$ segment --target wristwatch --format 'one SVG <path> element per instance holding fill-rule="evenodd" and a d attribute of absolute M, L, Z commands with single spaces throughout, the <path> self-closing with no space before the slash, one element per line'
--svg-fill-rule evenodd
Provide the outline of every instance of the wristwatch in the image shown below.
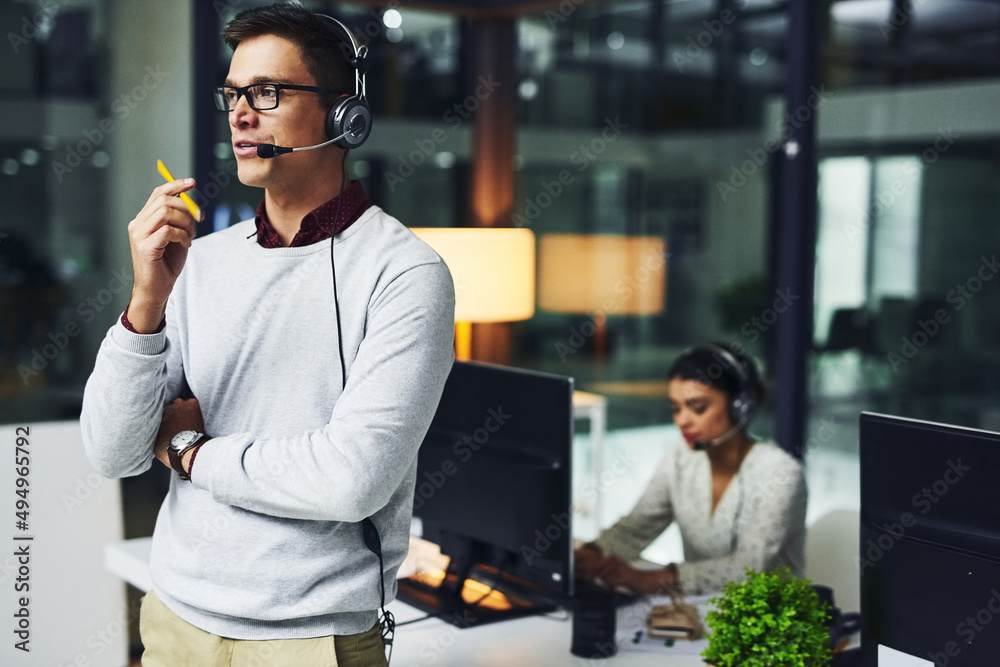
<path fill-rule="evenodd" d="M 184 470 L 182 464 L 182 456 L 190 449 L 207 437 L 204 434 L 195 430 L 184 430 L 173 436 L 169 444 L 167 451 L 169 460 L 172 468 L 179 473 L 180 478 L 185 481 L 191 478 Z"/>

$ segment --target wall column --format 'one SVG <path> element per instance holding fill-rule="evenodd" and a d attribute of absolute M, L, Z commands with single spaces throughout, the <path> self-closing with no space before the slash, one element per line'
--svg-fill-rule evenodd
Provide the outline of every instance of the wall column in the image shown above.
<path fill-rule="evenodd" d="M 514 198 L 514 175 L 513 162 L 516 143 L 516 74 L 514 70 L 516 42 L 514 17 L 485 19 L 472 19 L 469 33 L 475 58 L 466 93 L 477 100 L 478 108 L 474 113 L 470 208 L 468 227 L 511 227 Z M 473 324 L 472 359 L 502 364 L 508 363 L 510 355 L 510 324 Z"/>

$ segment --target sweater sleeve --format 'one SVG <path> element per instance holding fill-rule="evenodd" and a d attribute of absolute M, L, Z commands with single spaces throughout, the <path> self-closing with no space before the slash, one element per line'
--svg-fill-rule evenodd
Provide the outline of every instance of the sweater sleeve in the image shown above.
<path fill-rule="evenodd" d="M 109 330 L 99 349 L 94 368 L 85 387 L 81 416 L 82 437 L 86 453 L 92 465 L 104 476 L 114 478 L 138 475 L 149 469 L 154 459 L 153 450 L 165 404 L 180 395 L 183 373 L 177 341 L 176 318 L 171 316 L 172 306 L 168 303 L 166 329 L 152 334 L 139 334 L 128 330 L 119 319 Z"/>
<path fill-rule="evenodd" d="M 237 433 L 214 438 L 201 447 L 191 481 L 196 487 L 209 491 L 216 501 L 272 516 L 310 520 L 359 521 L 385 506 L 404 480 L 431 421 L 453 362 L 454 290 L 451 277 L 444 262 L 414 266 L 391 281 L 369 306 L 366 334 L 348 371 L 347 383 L 334 408 L 330 422 L 323 427 L 287 437 L 264 438 L 251 433 Z"/>
<path fill-rule="evenodd" d="M 628 562 L 638 559 L 643 550 L 668 528 L 675 518 L 672 497 L 672 481 L 676 472 L 676 458 L 672 452 L 663 459 L 637 503 L 628 514 L 602 533 L 594 542 L 604 555 L 615 555 Z"/>
<path fill-rule="evenodd" d="M 796 576 L 802 576 L 802 563 L 792 562 L 782 563 L 782 555 L 787 555 L 787 547 L 795 533 L 804 531 L 807 496 L 806 482 L 801 465 L 789 456 L 783 456 L 780 464 L 763 466 L 740 482 L 745 484 L 740 515 L 736 517 L 737 543 L 736 550 L 722 557 L 681 563 L 677 564 L 680 586 L 685 593 L 698 595 L 720 590 L 727 581 L 744 579 L 744 567 L 759 571 L 768 571 L 776 566 L 789 565 Z"/>

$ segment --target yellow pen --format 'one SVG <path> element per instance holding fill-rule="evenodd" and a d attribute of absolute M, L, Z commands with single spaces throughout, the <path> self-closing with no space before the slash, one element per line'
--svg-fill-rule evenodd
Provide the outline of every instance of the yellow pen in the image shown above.
<path fill-rule="evenodd" d="M 201 220 L 201 212 L 199 208 L 186 192 L 180 192 L 179 196 L 197 222 Z M 167 182 L 171 182 L 175 180 L 161 159 L 157 159 L 157 169 L 160 174 Z"/>

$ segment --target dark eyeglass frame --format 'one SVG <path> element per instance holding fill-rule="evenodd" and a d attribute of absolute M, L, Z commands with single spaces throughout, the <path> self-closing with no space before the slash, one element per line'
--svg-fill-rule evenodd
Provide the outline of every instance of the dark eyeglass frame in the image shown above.
<path fill-rule="evenodd" d="M 259 111 L 272 110 L 278 107 L 279 103 L 281 90 L 296 90 L 324 94 L 330 94 L 336 92 L 332 89 L 322 87 L 272 83 L 254 83 L 243 87 L 223 85 L 213 89 L 215 103 L 218 110 L 228 112 L 234 110 L 239 101 L 240 97 L 244 97 L 252 109 Z M 253 96 L 249 94 L 250 89 L 259 87 L 269 87 L 274 89 L 275 93 L 274 105 L 263 108 L 256 106 L 253 101 Z M 228 104 L 227 90 L 236 91 L 236 97 L 231 108 Z"/>

